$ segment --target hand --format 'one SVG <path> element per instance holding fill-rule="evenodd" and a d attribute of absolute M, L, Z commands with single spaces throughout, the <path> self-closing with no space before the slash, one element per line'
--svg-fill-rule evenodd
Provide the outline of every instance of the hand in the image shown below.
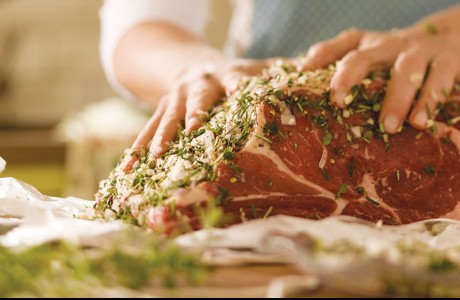
<path fill-rule="evenodd" d="M 201 124 L 200 119 L 200 113 L 208 111 L 216 102 L 224 96 L 228 96 L 235 91 L 242 76 L 249 76 L 257 74 L 267 65 L 266 61 L 225 58 L 198 64 L 183 71 L 177 76 L 177 84 L 170 93 L 162 97 L 154 113 L 136 139 L 131 148 L 132 156 L 124 164 L 124 169 L 127 173 L 139 157 L 141 151 L 149 149 L 153 159 L 162 155 L 176 135 L 180 125 L 185 121 L 185 129 L 188 133 L 199 128 Z"/>
<path fill-rule="evenodd" d="M 391 78 L 389 82 L 380 117 L 387 132 L 391 134 L 395 133 L 400 129 L 410 110 L 419 89 L 422 89 L 419 98 L 412 110 L 409 119 L 411 125 L 419 129 L 425 129 L 427 125 L 428 111 L 433 114 L 438 102 L 444 102 L 454 86 L 456 78 L 460 79 L 460 37 L 457 31 L 444 25 L 438 28 L 431 23 L 422 23 L 406 29 L 393 31 L 385 33 L 362 31 L 351 29 L 343 32 L 334 38 L 314 45 L 307 54 L 307 60 L 306 68 L 313 68 L 324 67 L 339 59 L 336 72 L 331 81 L 331 101 L 342 108 L 349 104 L 344 101 L 353 86 L 359 84 L 372 70 L 391 67 Z"/>

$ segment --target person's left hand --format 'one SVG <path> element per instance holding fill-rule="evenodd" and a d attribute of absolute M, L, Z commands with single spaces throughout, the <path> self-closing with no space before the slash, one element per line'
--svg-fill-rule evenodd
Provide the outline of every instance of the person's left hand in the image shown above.
<path fill-rule="evenodd" d="M 385 33 L 361 31 L 352 29 L 343 32 L 333 39 L 318 43 L 311 47 L 306 57 L 306 69 L 324 67 L 338 60 L 336 72 L 331 81 L 331 101 L 342 109 L 350 103 L 345 103 L 346 96 L 350 94 L 351 88 L 361 82 L 372 70 L 391 67 L 391 77 L 381 111 L 380 119 L 388 133 L 392 134 L 398 132 L 410 111 L 419 88 L 421 92 L 418 100 L 410 113 L 409 120 L 411 125 L 419 129 L 425 129 L 427 125 L 428 113 L 432 114 L 439 102 L 444 102 L 454 86 L 456 79 L 460 79 L 460 37 L 457 32 L 450 30 L 443 31 L 431 24 L 427 23 L 405 29 L 392 31 Z"/>

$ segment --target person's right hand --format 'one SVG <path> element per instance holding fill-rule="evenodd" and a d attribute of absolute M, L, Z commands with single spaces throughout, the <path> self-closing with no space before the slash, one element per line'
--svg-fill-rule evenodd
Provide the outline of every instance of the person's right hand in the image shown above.
<path fill-rule="evenodd" d="M 132 155 L 124 163 L 125 172 L 129 171 L 145 150 L 150 152 L 151 159 L 155 159 L 161 156 L 166 150 L 169 144 L 175 137 L 181 124 L 185 120 L 185 129 L 187 133 L 199 128 L 201 124 L 200 119 L 200 114 L 209 110 L 220 99 L 224 96 L 228 96 L 236 89 L 241 77 L 255 75 L 267 65 L 266 61 L 241 59 L 223 58 L 218 60 L 201 63 L 183 70 L 177 77 L 177 84 L 169 93 L 162 97 L 154 113 L 137 137 L 131 148 Z"/>

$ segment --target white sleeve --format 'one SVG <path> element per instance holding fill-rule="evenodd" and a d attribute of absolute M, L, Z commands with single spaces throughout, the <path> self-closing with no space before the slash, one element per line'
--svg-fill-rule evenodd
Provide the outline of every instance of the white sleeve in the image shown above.
<path fill-rule="evenodd" d="M 169 21 L 199 36 L 203 36 L 209 18 L 210 4 L 208 0 L 132 0 L 105 0 L 104 4 L 100 10 L 101 31 L 100 48 L 101 61 L 109 83 L 123 96 L 128 99 L 135 98 L 131 93 L 118 82 L 115 75 L 113 61 L 115 51 L 119 41 L 126 31 L 135 25 L 145 21 L 158 20 Z"/>

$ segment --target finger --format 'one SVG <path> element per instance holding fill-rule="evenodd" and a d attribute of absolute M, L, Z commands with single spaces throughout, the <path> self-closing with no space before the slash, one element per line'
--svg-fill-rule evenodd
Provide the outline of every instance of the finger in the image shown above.
<path fill-rule="evenodd" d="M 224 92 L 223 88 L 220 84 L 215 77 L 209 77 L 199 81 L 198 81 L 188 88 L 188 93 L 186 103 L 186 116 L 185 120 L 186 128 L 186 132 L 190 133 L 192 131 L 197 129 L 201 124 L 200 118 L 200 114 L 209 110 L 220 98 L 224 96 Z"/>
<path fill-rule="evenodd" d="M 251 76 L 249 74 L 243 71 L 234 71 L 226 74 L 222 76 L 221 83 L 225 91 L 225 95 L 228 97 L 232 95 L 235 91 L 236 92 L 242 83 L 242 79 L 247 76 Z"/>
<path fill-rule="evenodd" d="M 168 100 L 167 96 L 162 98 L 157 108 L 152 116 L 148 121 L 137 137 L 132 146 L 131 150 L 135 151 L 142 148 L 147 149 L 149 143 L 152 139 L 156 131 L 161 120 L 161 117 L 163 114 L 167 105 Z"/>
<path fill-rule="evenodd" d="M 392 70 L 391 79 L 388 84 L 387 92 L 383 102 L 380 119 L 383 124 L 386 131 L 391 134 L 396 133 L 403 123 L 407 116 L 413 102 L 416 96 L 417 90 L 421 87 L 424 76 L 428 66 L 430 58 L 427 52 L 417 47 L 402 53 L 397 58 Z"/>
<path fill-rule="evenodd" d="M 157 108 L 152 116 L 138 135 L 136 139 L 130 149 L 131 157 L 127 159 L 125 163 L 123 168 L 125 172 L 131 171 L 134 162 L 138 160 L 140 156 L 140 151 L 143 149 L 148 149 L 148 144 L 152 139 L 157 129 L 160 122 L 162 116 L 165 110 L 168 99 L 166 98 L 161 99 Z"/>
<path fill-rule="evenodd" d="M 258 60 L 242 61 L 239 65 L 235 66 L 219 75 L 220 83 L 224 87 L 225 91 L 225 95 L 229 96 L 233 94 L 238 88 L 241 83 L 243 78 L 249 76 L 255 75 L 261 72 L 262 69 L 266 67 L 271 63 L 274 63 L 275 59 L 271 59 L 263 60 Z"/>
<path fill-rule="evenodd" d="M 154 158 L 158 158 L 160 156 L 165 152 L 167 148 L 169 143 L 174 139 L 181 124 L 184 119 L 185 115 L 185 88 L 186 87 L 182 86 L 172 93 L 169 98 L 170 101 L 168 103 L 164 113 L 161 117 L 161 120 L 155 133 L 150 146 L 150 150 L 151 154 Z"/>
<path fill-rule="evenodd" d="M 379 67 L 392 65 L 398 55 L 401 51 L 403 45 L 401 41 L 391 37 L 389 37 L 384 39 L 373 47 L 359 50 L 353 50 L 344 56 L 342 60 L 337 65 L 337 69 L 331 80 L 331 102 L 342 108 L 343 108 L 349 104 L 349 94 L 352 87 L 360 83 L 369 73 L 373 69 Z"/>
<path fill-rule="evenodd" d="M 306 57 L 306 61 L 304 65 L 304 69 L 308 69 L 321 68 L 333 63 L 338 60 L 342 58 L 345 54 L 354 49 L 358 47 L 360 40 L 365 32 L 360 31 L 355 28 L 350 29 L 342 32 L 334 38 L 314 44 L 308 51 Z"/>
<path fill-rule="evenodd" d="M 430 68 L 429 74 L 423 88 L 419 99 L 410 115 L 410 122 L 416 129 L 424 129 L 431 126 L 428 122 L 429 119 L 434 119 L 434 113 L 438 103 L 442 103 L 446 101 L 446 95 L 450 94 L 454 85 L 456 76 L 458 72 L 458 60 L 455 53 L 445 52 L 434 58 Z"/>

